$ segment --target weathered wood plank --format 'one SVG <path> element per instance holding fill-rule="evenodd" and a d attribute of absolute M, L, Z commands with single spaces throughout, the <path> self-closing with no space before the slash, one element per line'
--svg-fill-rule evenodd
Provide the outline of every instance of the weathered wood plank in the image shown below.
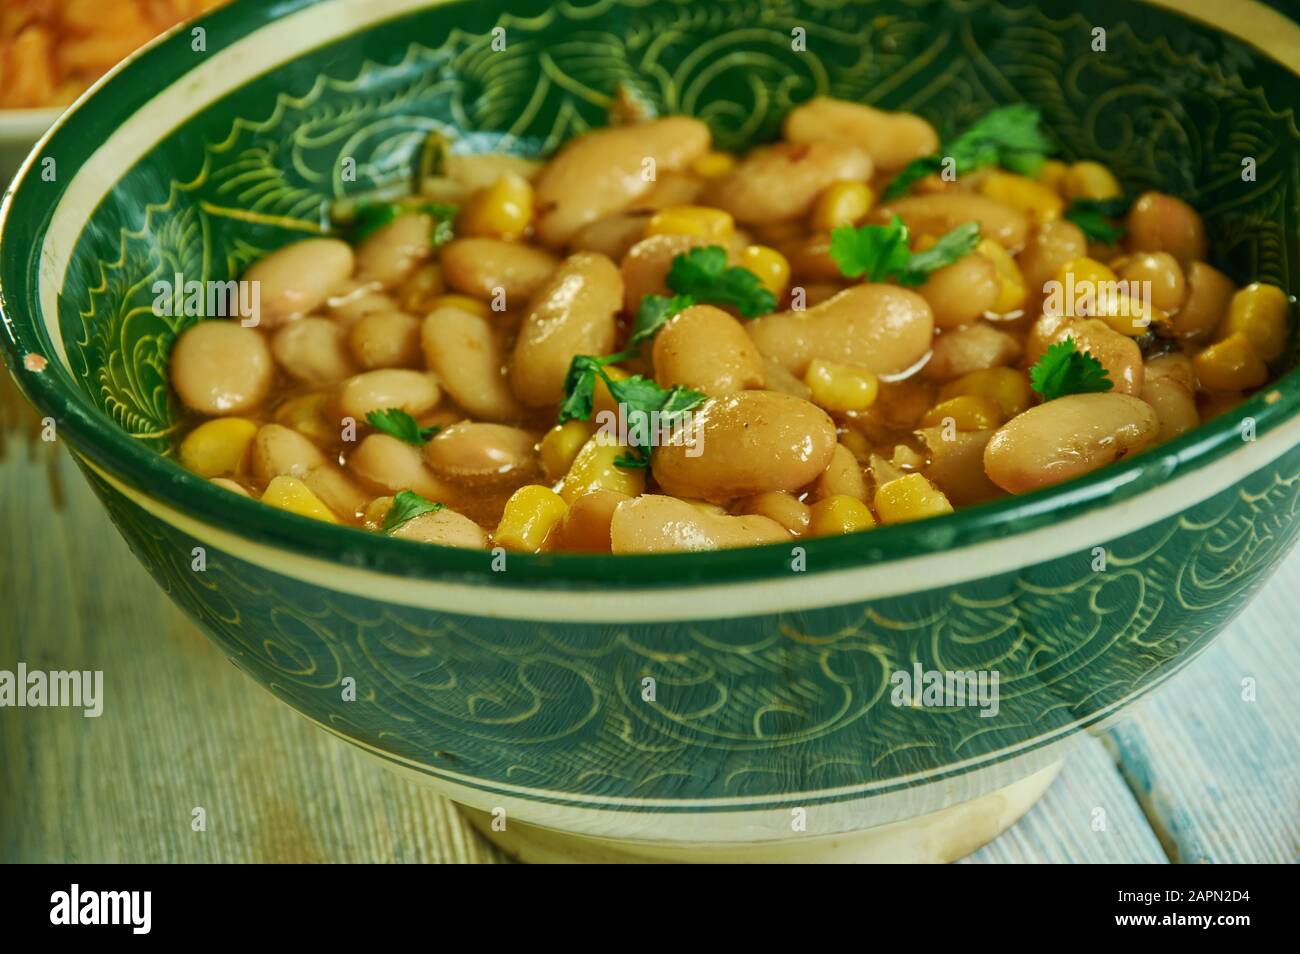
<path fill-rule="evenodd" d="M 1104 738 L 1129 786 L 1136 794 L 1171 860 L 1182 862 L 1295 862 L 1300 859 L 1300 694 L 1300 552 L 1293 552 L 1276 576 L 1217 643 Z"/>
<path fill-rule="evenodd" d="M 46 477 L 45 446 L 21 450 L 12 443 L 0 469 L 0 667 L 12 669 L 20 659 L 42 669 L 103 669 L 105 676 L 103 715 L 94 720 L 68 709 L 6 709 L 0 721 L 0 806 L 0 856 L 6 861 L 441 861 L 492 862 L 500 854 L 467 829 L 447 801 L 383 768 L 299 717 L 228 664 L 167 599 L 130 554 L 66 458 L 58 470 L 68 490 L 66 509 L 54 511 Z M 206 809 L 207 831 L 191 831 L 193 808 Z"/>
<path fill-rule="evenodd" d="M 1166 863 L 1167 858 L 1140 808 L 1100 741 L 1090 738 L 1078 745 L 1043 798 L 1009 831 L 966 859 L 964 863 Z"/>

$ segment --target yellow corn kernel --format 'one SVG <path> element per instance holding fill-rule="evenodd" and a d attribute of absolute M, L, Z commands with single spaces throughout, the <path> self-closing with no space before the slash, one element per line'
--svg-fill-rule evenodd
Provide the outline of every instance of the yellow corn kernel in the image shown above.
<path fill-rule="evenodd" d="M 569 471 L 579 451 L 596 430 L 591 421 L 571 420 L 552 427 L 541 440 L 539 448 L 539 456 L 543 474 L 548 480 L 556 481 Z"/>
<path fill-rule="evenodd" d="M 534 215 L 534 191 L 528 180 L 515 173 L 505 173 L 491 185 L 475 194 L 459 217 L 458 234 L 514 240 L 522 237 L 530 225 Z"/>
<path fill-rule="evenodd" d="M 280 475 L 271 480 L 261 498 L 263 503 L 303 516 L 331 523 L 339 523 L 337 517 L 303 481 L 288 475 Z"/>
<path fill-rule="evenodd" d="M 828 536 L 845 534 L 870 529 L 876 526 L 875 518 L 867 504 L 854 497 L 845 495 L 832 495 L 812 504 L 809 526 L 807 532 L 810 536 Z"/>
<path fill-rule="evenodd" d="M 1002 422 L 1001 408 L 993 398 L 979 395 L 966 394 L 955 396 L 942 401 L 934 406 L 921 418 L 920 427 L 924 428 L 945 426 L 950 419 L 957 431 L 976 431 L 998 428 Z"/>
<path fill-rule="evenodd" d="M 1087 257 L 1079 257 L 1066 262 L 1060 269 L 1056 277 L 1061 286 L 1061 296 L 1073 296 L 1073 302 L 1062 302 L 1063 314 L 1070 316 L 1093 315 L 1097 313 L 1097 302 L 1111 284 L 1118 282 L 1118 275 L 1110 267 L 1095 259 Z"/>
<path fill-rule="evenodd" d="M 199 425 L 184 438 L 179 449 L 179 461 L 187 469 L 205 478 L 237 473 L 242 471 L 258 427 L 255 423 L 239 417 L 229 417 L 210 420 Z"/>
<path fill-rule="evenodd" d="M 518 489 L 507 501 L 503 513 L 493 537 L 494 544 L 520 552 L 539 552 L 548 536 L 567 514 L 568 506 L 561 497 L 549 488 L 539 485 L 527 485 Z"/>
<path fill-rule="evenodd" d="M 893 524 L 927 518 L 953 512 L 953 508 L 945 495 L 921 474 L 909 474 L 885 483 L 877 489 L 874 500 L 876 513 L 883 524 Z"/>
<path fill-rule="evenodd" d="M 614 463 L 619 457 L 631 454 L 630 450 L 598 431 L 586 442 L 577 455 L 561 486 L 560 495 L 570 505 L 579 497 L 594 490 L 610 490 L 637 497 L 644 491 L 645 469 L 619 467 Z"/>
<path fill-rule="evenodd" d="M 1109 169 L 1099 163 L 1090 161 L 1081 161 L 1071 165 L 1063 178 L 1062 187 L 1066 198 L 1071 200 L 1078 199 L 1104 200 L 1120 197 L 1123 193 L 1121 185 Z"/>
<path fill-rule="evenodd" d="M 1118 276 L 1115 271 L 1105 264 L 1092 258 L 1082 257 L 1070 260 L 1064 264 L 1058 274 L 1058 278 L 1063 284 L 1071 274 L 1076 287 L 1083 282 L 1097 283 L 1102 282 L 1118 282 Z"/>
<path fill-rule="evenodd" d="M 994 263 L 997 272 L 1000 288 L 999 297 L 993 309 L 996 314 L 1006 314 L 1022 309 L 1028 296 L 1028 288 L 1019 267 L 1010 253 L 993 239 L 983 239 L 976 248 L 977 252 Z"/>
<path fill-rule="evenodd" d="M 487 303 L 467 295 L 452 293 L 435 296 L 430 300 L 427 310 L 430 312 L 442 307 L 454 307 L 471 313 L 483 318 L 490 318 L 493 314 Z"/>
<path fill-rule="evenodd" d="M 1037 181 L 1059 193 L 1062 188 L 1069 166 L 1060 160 L 1048 160 L 1043 163 L 1037 176 Z"/>
<path fill-rule="evenodd" d="M 813 402 L 828 410 L 844 412 L 865 410 L 875 401 L 879 390 L 879 381 L 875 374 L 865 369 L 853 366 L 819 360 L 811 361 L 806 371 L 804 381 L 810 391 Z"/>
<path fill-rule="evenodd" d="M 1239 332 L 1248 339 L 1262 361 L 1271 362 L 1281 356 L 1286 344 L 1288 297 L 1280 288 L 1269 284 L 1253 283 L 1235 293 L 1230 302 L 1228 312 L 1221 329 L 1222 338 Z"/>
<path fill-rule="evenodd" d="M 1038 224 L 1048 223 L 1061 217 L 1065 208 L 1064 200 L 1054 189 L 1027 177 L 1010 173 L 994 171 L 988 174 L 981 183 L 979 191 L 986 196 L 1016 208 Z"/>
<path fill-rule="evenodd" d="M 941 402 L 963 395 L 969 395 L 990 398 L 998 405 L 1002 420 L 1006 421 L 1028 409 L 1032 402 L 1032 393 L 1029 380 L 1024 372 L 1010 368 L 992 368 L 971 372 L 943 385 L 937 394 Z"/>
<path fill-rule="evenodd" d="M 1119 334 L 1134 338 L 1143 336 L 1151 324 L 1167 323 L 1170 319 L 1166 313 L 1149 302 L 1145 302 L 1130 294 L 1116 293 L 1112 294 L 1104 291 L 1097 296 L 1092 313 Z"/>
<path fill-rule="evenodd" d="M 727 153 L 716 151 L 708 151 L 694 160 L 690 166 L 690 171 L 695 175 L 705 179 L 714 179 L 731 172 L 737 164 L 735 157 Z"/>
<path fill-rule="evenodd" d="M 600 412 L 605 411 L 616 414 L 618 410 L 618 403 L 601 377 L 597 375 L 593 396 L 593 421 Z M 631 376 L 629 372 L 616 366 L 606 366 L 603 370 L 608 377 L 614 381 L 624 380 Z"/>
<path fill-rule="evenodd" d="M 739 256 L 739 264 L 756 275 L 762 285 L 779 299 L 784 293 L 788 285 L 790 274 L 790 264 L 784 255 L 772 248 L 760 245 L 745 246 Z"/>
<path fill-rule="evenodd" d="M 1199 383 L 1209 391 L 1238 391 L 1262 386 L 1268 379 L 1267 367 L 1245 334 L 1237 332 L 1207 347 L 1193 358 L 1193 366 Z"/>
<path fill-rule="evenodd" d="M 655 235 L 683 235 L 696 236 L 720 243 L 727 243 L 734 234 L 734 219 L 730 214 L 720 209 L 702 206 L 687 206 L 669 206 L 655 213 L 647 223 L 644 235 L 648 237 Z"/>
<path fill-rule="evenodd" d="M 875 197 L 871 188 L 862 182 L 850 181 L 837 181 L 823 189 L 816 200 L 810 218 L 810 229 L 815 232 L 828 232 L 835 228 L 854 225 L 865 217 L 873 205 Z"/>

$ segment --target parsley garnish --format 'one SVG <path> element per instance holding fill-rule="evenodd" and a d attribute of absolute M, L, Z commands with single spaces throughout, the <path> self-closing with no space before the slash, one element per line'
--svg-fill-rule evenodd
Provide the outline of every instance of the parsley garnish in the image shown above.
<path fill-rule="evenodd" d="M 608 383 L 610 379 L 604 372 L 604 366 L 625 358 L 623 353 L 600 358 L 587 355 L 575 355 L 566 374 L 564 385 L 565 397 L 559 408 L 558 423 L 563 424 L 570 420 L 589 420 L 592 414 L 596 381 L 598 376 Z"/>
<path fill-rule="evenodd" d="M 372 428 L 412 445 L 421 446 L 440 430 L 436 427 L 420 427 L 417 421 L 409 414 L 397 408 L 370 411 L 365 418 Z"/>
<path fill-rule="evenodd" d="M 776 306 L 775 296 L 761 284 L 757 276 L 745 268 L 726 266 L 726 251 L 717 245 L 692 249 L 674 257 L 665 281 L 677 295 L 646 295 L 642 297 L 625 351 L 612 359 L 619 360 L 636 357 L 636 345 L 652 338 L 669 319 L 697 303 L 734 306 L 742 316 L 750 318 L 771 312 Z"/>
<path fill-rule="evenodd" d="M 404 490 L 397 493 L 385 517 L 382 529 L 384 533 L 390 534 L 409 521 L 424 514 L 436 512 L 444 508 L 443 504 L 429 500 L 410 490 Z"/>
<path fill-rule="evenodd" d="M 660 295 L 645 295 L 640 302 L 631 335 L 628 340 L 625 354 L 629 354 L 640 342 L 652 338 L 665 323 L 672 317 L 695 304 L 695 300 L 689 295 L 664 296 Z"/>
<path fill-rule="evenodd" d="M 1031 387 L 1047 401 L 1073 394 L 1109 392 L 1113 386 L 1106 370 L 1098 360 L 1086 351 L 1079 351 L 1073 338 L 1069 337 L 1050 346 L 1040 359 L 1030 368 Z"/>
<path fill-rule="evenodd" d="M 896 198 L 907 193 L 915 182 L 941 170 L 945 156 L 953 159 L 959 176 L 990 165 L 999 165 L 1013 172 L 1031 176 L 1037 173 L 1054 146 L 1039 127 L 1040 115 L 1037 109 L 1027 104 L 1021 103 L 993 110 L 945 145 L 939 153 L 914 160 L 896 176 L 884 193 L 886 199 Z"/>
<path fill-rule="evenodd" d="M 747 269 L 737 266 L 727 267 L 725 250 L 720 245 L 694 248 L 674 258 L 666 279 L 669 287 L 682 296 L 687 296 L 695 302 L 734 306 L 743 317 L 751 318 L 774 311 L 776 303 L 775 295 L 763 286 L 755 274 Z"/>
<path fill-rule="evenodd" d="M 948 232 L 926 251 L 918 253 L 909 251 L 909 230 L 898 216 L 894 216 L 888 225 L 846 226 L 832 230 L 830 255 L 846 277 L 855 278 L 866 274 L 869 282 L 881 282 L 891 278 L 900 285 L 913 286 L 923 284 L 932 272 L 954 262 L 973 251 L 980 241 L 980 225 L 976 222 L 968 222 Z"/>
<path fill-rule="evenodd" d="M 638 448 L 629 448 L 629 453 L 617 456 L 614 461 L 615 466 L 626 469 L 648 469 L 650 465 L 650 459 Z"/>
<path fill-rule="evenodd" d="M 431 237 L 432 245 L 437 248 L 454 238 L 453 222 L 458 211 L 457 206 L 443 203 L 430 203 L 410 204 L 395 202 L 380 202 L 368 200 L 360 200 L 355 207 L 351 225 L 351 240 L 355 244 L 379 229 L 389 224 L 401 215 L 411 213 L 425 213 L 434 219 Z"/>
<path fill-rule="evenodd" d="M 692 409 L 706 400 L 706 394 L 680 386 L 664 390 L 653 381 L 637 374 L 621 380 L 611 379 L 604 368 L 626 356 L 621 354 L 597 358 L 586 354 L 573 357 L 565 382 L 565 398 L 561 405 L 558 419 L 561 424 L 574 419 L 589 420 L 592 414 L 595 386 L 598 378 L 604 381 L 614 400 L 626 408 L 626 426 L 630 436 L 638 430 L 651 436 L 651 415 L 658 413 L 660 427 L 672 427 L 672 418 Z M 649 449 L 633 445 L 630 454 L 621 455 L 616 461 L 617 466 L 642 468 L 648 465 Z"/>
<path fill-rule="evenodd" d="M 1063 216 L 1078 226 L 1089 240 L 1106 244 L 1113 244 L 1126 234 L 1126 228 L 1114 220 L 1122 218 L 1126 214 L 1131 203 L 1128 199 L 1122 197 L 1102 200 L 1088 199 L 1074 199 Z"/>

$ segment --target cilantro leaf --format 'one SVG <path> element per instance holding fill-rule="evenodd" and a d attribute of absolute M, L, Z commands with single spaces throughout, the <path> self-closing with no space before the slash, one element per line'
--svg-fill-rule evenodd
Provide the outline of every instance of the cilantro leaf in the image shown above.
<path fill-rule="evenodd" d="M 385 534 L 390 534 L 412 519 L 424 514 L 436 512 L 444 508 L 443 504 L 429 500 L 410 490 L 404 490 L 397 493 L 384 519 L 382 530 Z"/>
<path fill-rule="evenodd" d="M 690 410 L 707 400 L 707 396 L 701 392 L 680 386 L 675 386 L 668 393 L 659 409 L 661 415 L 675 416 Z"/>
<path fill-rule="evenodd" d="M 630 439 L 638 429 L 653 438 L 655 432 L 651 427 L 654 413 L 659 413 L 659 429 L 671 429 L 674 425 L 673 419 L 704 402 L 707 395 L 678 385 L 668 390 L 661 388 L 655 382 L 640 375 L 635 375 L 615 382 L 604 378 L 614 400 L 623 406 Z M 615 461 L 617 466 L 628 468 L 642 468 L 648 466 L 651 447 L 643 447 L 634 442 L 629 445 L 631 453 L 622 455 Z"/>
<path fill-rule="evenodd" d="M 776 303 L 775 295 L 763 286 L 756 275 L 747 269 L 736 266 L 728 267 L 726 263 L 726 251 L 720 246 L 695 247 L 674 258 L 667 276 L 667 285 L 680 295 L 688 296 L 697 302 L 734 306 L 743 317 L 751 318 L 774 311 Z"/>
<path fill-rule="evenodd" d="M 895 215 L 888 225 L 843 226 L 832 230 L 829 254 L 846 277 L 852 278 L 867 275 L 869 281 L 876 282 L 907 269 L 911 258 L 908 230 L 899 217 Z"/>
<path fill-rule="evenodd" d="M 1126 228 L 1113 220 L 1126 216 L 1131 200 L 1121 197 L 1110 199 L 1099 200 L 1091 199 L 1074 199 L 1063 216 L 1078 226 L 1089 240 L 1112 245 L 1126 234 Z"/>
<path fill-rule="evenodd" d="M 906 270 L 898 275 L 898 283 L 907 286 L 922 285 L 932 272 L 951 264 L 974 251 L 981 241 L 980 223 L 972 221 L 963 224 L 943 235 L 927 250 L 911 255 Z"/>
<path fill-rule="evenodd" d="M 361 200 L 356 204 L 352 217 L 350 233 L 351 241 L 355 244 L 392 222 L 401 215 L 412 213 L 422 213 L 430 216 L 434 221 L 431 234 L 431 242 L 436 249 L 454 237 L 453 223 L 458 211 L 457 206 L 443 203 L 425 203 L 415 204 L 396 202 L 381 202 L 370 200 Z"/>
<path fill-rule="evenodd" d="M 612 363 L 623 356 L 619 355 L 610 356 L 606 360 L 587 355 L 575 355 L 566 374 L 564 385 L 565 397 L 559 408 L 558 423 L 563 424 L 570 420 L 589 420 L 592 414 L 595 386 L 598 374 L 606 363 Z"/>
<path fill-rule="evenodd" d="M 942 169 L 942 157 L 936 154 L 918 158 L 912 161 L 899 172 L 884 191 L 883 196 L 886 200 L 900 197 L 908 193 L 914 184 L 930 175 L 937 173 Z"/>
<path fill-rule="evenodd" d="M 672 427 L 672 418 L 690 410 L 706 400 L 706 394 L 679 386 L 666 390 L 640 374 L 617 380 L 613 379 L 604 371 L 606 366 L 626 356 L 614 355 L 597 358 L 587 355 L 577 355 L 572 361 L 565 382 L 566 397 L 561 404 L 559 419 L 561 424 L 573 419 L 590 420 L 593 412 L 594 391 L 597 379 L 603 380 L 615 402 L 623 406 L 626 426 L 629 432 L 640 429 L 647 434 L 653 434 L 650 426 L 653 414 L 658 413 L 660 427 Z M 618 466 L 639 467 L 645 464 L 635 462 L 638 458 L 620 455 L 628 461 Z M 649 449 L 633 445 L 632 451 L 646 451 L 639 456 L 647 458 Z"/>
<path fill-rule="evenodd" d="M 652 338 L 668 320 L 695 303 L 695 299 L 688 295 L 663 296 L 659 295 L 644 295 L 639 305 L 631 334 L 627 343 L 629 350 L 641 342 Z"/>
<path fill-rule="evenodd" d="M 999 165 L 1013 172 L 1031 176 L 1037 173 L 1054 146 L 1040 128 L 1040 113 L 1026 102 L 994 109 L 942 147 L 939 153 L 914 160 L 898 174 L 883 194 L 886 199 L 896 198 L 907 193 L 915 182 L 941 169 L 945 156 L 954 160 L 957 176 L 964 175 L 990 165 Z"/>
<path fill-rule="evenodd" d="M 1031 387 L 1047 401 L 1073 394 L 1109 392 L 1113 386 L 1106 370 L 1096 358 L 1086 351 L 1079 351 L 1072 336 L 1050 346 L 1040 359 L 1030 369 Z"/>
<path fill-rule="evenodd" d="M 980 241 L 980 223 L 967 222 L 942 236 L 931 248 L 919 253 L 912 253 L 909 248 L 909 230 L 898 216 L 894 216 L 888 225 L 847 226 L 833 229 L 829 254 L 846 277 L 855 278 L 866 274 L 869 282 L 880 282 L 893 278 L 899 285 L 912 286 L 924 283 L 931 272 L 950 264 L 973 251 Z"/>
<path fill-rule="evenodd" d="M 953 154 L 960 166 L 964 156 L 978 157 L 984 165 L 996 163 L 1011 171 L 1032 176 L 1038 172 L 1046 156 L 1054 150 L 1054 145 L 1040 128 L 1041 117 L 1038 109 L 1027 103 L 1018 103 L 992 110 L 953 141 Z"/>
<path fill-rule="evenodd" d="M 637 448 L 631 448 L 628 453 L 617 456 L 614 461 L 615 466 L 625 469 L 648 469 L 650 465 L 650 459 Z"/>
<path fill-rule="evenodd" d="M 384 433 L 414 446 L 421 446 L 440 430 L 436 427 L 420 427 L 417 421 L 409 414 L 397 408 L 388 409 L 370 411 L 366 417 L 367 423 L 377 431 Z"/>
<path fill-rule="evenodd" d="M 654 381 L 638 374 L 618 380 L 613 380 L 606 376 L 602 366 L 600 373 L 616 403 L 625 405 L 628 416 L 660 410 L 671 392 L 657 385 Z"/>

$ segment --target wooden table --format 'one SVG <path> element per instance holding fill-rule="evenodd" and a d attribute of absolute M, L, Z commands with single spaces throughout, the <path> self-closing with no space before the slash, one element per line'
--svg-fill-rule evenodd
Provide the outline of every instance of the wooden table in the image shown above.
<path fill-rule="evenodd" d="M 469 829 L 446 800 L 390 772 L 300 718 L 225 661 L 143 572 L 61 448 L 39 441 L 33 419 L 5 379 L 0 391 L 0 668 L 104 670 L 104 714 L 93 720 L 72 709 L 0 709 L 0 862 L 498 862 L 506 859 Z M 1295 862 L 1300 855 L 1300 555 L 1296 553 L 1219 643 L 1115 728 L 1082 742 L 1045 798 L 1014 828 L 967 860 L 971 862 Z M 205 832 L 190 825 L 196 806 L 206 812 Z M 1255 680 L 1255 701 L 1243 699 L 1243 680 Z"/>

